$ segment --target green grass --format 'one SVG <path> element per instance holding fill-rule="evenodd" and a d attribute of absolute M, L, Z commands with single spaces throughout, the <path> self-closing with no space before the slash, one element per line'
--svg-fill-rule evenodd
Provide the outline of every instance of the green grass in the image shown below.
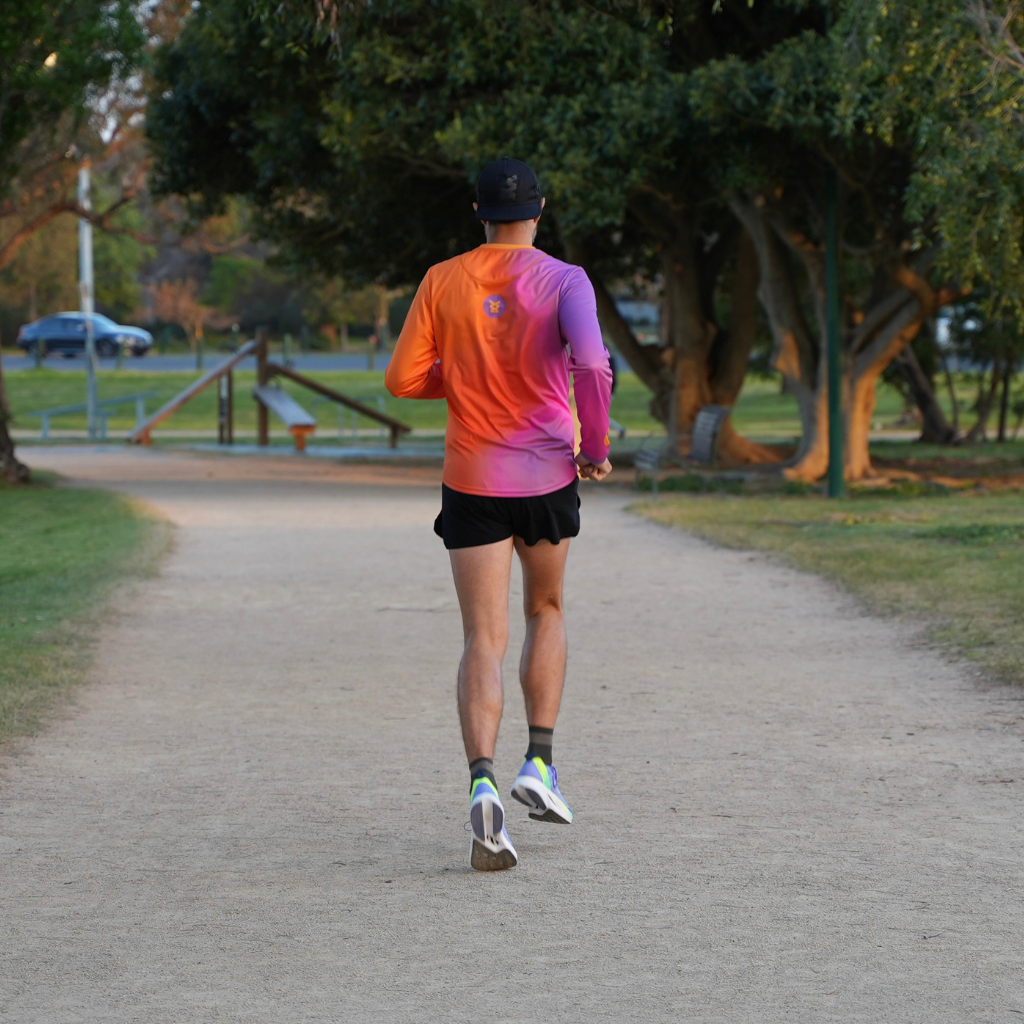
<path fill-rule="evenodd" d="M 40 420 L 24 415 L 33 410 L 84 402 L 84 374 L 43 369 L 8 373 L 5 382 L 17 429 L 37 429 Z M 342 371 L 311 373 L 317 381 L 376 407 L 374 396 L 384 397 L 386 413 L 419 430 L 444 430 L 447 407 L 443 401 L 420 401 L 392 398 L 384 387 L 383 372 Z M 147 412 L 153 412 L 197 378 L 195 373 L 149 373 L 133 369 L 99 373 L 98 390 L 101 399 L 153 390 L 157 394 L 147 402 Z M 633 374 L 621 376 L 611 415 L 633 431 L 662 430 L 647 412 L 649 393 Z M 217 392 L 212 386 L 162 424 L 166 429 L 207 431 L 216 429 Z M 255 404 L 250 395 L 256 379 L 253 372 L 235 373 L 235 397 L 236 431 L 256 430 Z M 283 382 L 285 390 L 316 416 L 322 431 L 338 429 L 338 407 L 291 382 Z M 109 420 L 110 433 L 126 433 L 134 427 L 134 405 L 124 406 Z M 52 429 L 85 429 L 85 414 L 74 414 L 53 419 Z M 362 428 L 374 426 L 370 420 L 359 421 Z"/>
<path fill-rule="evenodd" d="M 879 613 L 923 619 L 931 624 L 933 636 L 978 663 L 999 680 L 1024 683 L 1024 496 L 1017 493 L 970 496 L 860 496 L 842 501 L 785 495 L 668 497 L 639 503 L 634 508 L 654 520 L 687 530 L 725 546 L 769 551 L 792 565 L 837 580 Z"/>
<path fill-rule="evenodd" d="M 111 589 L 120 581 L 150 572 L 167 543 L 167 528 L 125 497 L 102 491 L 58 487 L 45 475 L 40 482 L 19 488 L 0 484 L 0 741 L 35 731 L 52 704 L 85 676 L 91 655 L 93 637 Z"/>
<path fill-rule="evenodd" d="M 734 411 L 735 426 L 745 436 L 769 442 L 792 443 L 800 436 L 800 423 L 795 398 L 780 393 L 778 381 L 748 377 Z M 84 402 L 84 374 L 80 372 L 29 369 L 6 374 L 6 386 L 18 429 L 37 430 L 40 420 L 25 415 L 32 410 Z M 382 372 L 356 371 L 311 373 L 320 382 L 376 406 L 375 395 L 384 398 L 385 412 L 420 431 L 437 432 L 445 429 L 446 403 L 394 399 L 385 390 Z M 157 393 L 146 405 L 150 413 L 197 379 L 195 372 L 171 373 L 148 372 L 132 362 L 125 370 L 103 370 L 99 376 L 100 399 L 151 390 Z M 621 372 L 610 415 L 628 429 L 631 439 L 616 447 L 628 448 L 648 433 L 663 434 L 663 427 L 648 414 L 650 393 L 633 373 Z M 217 394 L 212 386 L 161 425 L 160 430 L 209 432 L 216 429 Z M 952 458 L 976 458 L 978 447 L 952 449 L 881 440 L 873 442 L 873 452 L 894 458 L 948 456 Z M 284 388 L 317 417 L 321 441 L 328 442 L 337 437 L 338 407 L 287 381 Z M 236 373 L 236 430 L 243 433 L 255 431 L 255 405 L 250 395 L 256 379 L 253 372 Z M 896 390 L 882 383 L 878 389 L 874 426 L 884 429 L 893 427 L 903 408 Z M 134 406 L 123 406 L 109 422 L 112 437 L 123 436 L 134 427 Z M 1015 444 L 984 446 L 985 456 L 1024 458 L 1024 438 Z M 84 413 L 53 419 L 53 430 L 85 429 Z M 958 387 L 965 407 L 969 405 L 973 385 L 965 378 Z M 375 426 L 371 420 L 359 420 L 363 429 Z"/>
<path fill-rule="evenodd" d="M 84 373 L 35 369 L 6 374 L 6 386 L 18 429 L 35 429 L 40 421 L 24 414 L 43 408 L 84 402 Z M 755 379 L 747 381 L 736 408 L 735 419 L 739 429 L 750 436 L 788 440 L 798 436 L 800 428 L 796 404 L 791 396 L 780 394 L 777 383 Z M 380 371 L 314 372 L 314 379 L 353 397 L 383 396 L 387 413 L 419 430 L 443 430 L 446 421 L 446 403 L 396 399 L 387 394 Z M 147 411 L 153 411 L 196 379 L 197 373 L 155 373 L 132 369 L 100 371 L 98 388 L 100 399 L 153 390 L 157 394 L 147 402 Z M 648 414 L 650 393 L 633 373 L 620 373 L 610 414 L 632 433 L 662 432 L 663 427 Z M 216 392 L 212 386 L 163 424 L 167 429 L 208 431 L 216 428 Z M 256 376 L 250 371 L 235 374 L 236 402 L 236 430 L 255 430 L 255 403 L 250 399 Z M 314 414 L 323 430 L 337 428 L 338 414 L 334 403 L 316 401 L 310 392 L 287 381 L 284 388 Z M 134 425 L 134 406 L 124 406 L 110 420 L 111 432 L 128 432 Z M 891 389 L 881 388 L 878 416 L 898 415 L 899 399 Z M 53 419 L 53 429 L 85 429 L 84 413 Z M 362 427 L 372 426 L 369 420 L 361 422 Z"/>

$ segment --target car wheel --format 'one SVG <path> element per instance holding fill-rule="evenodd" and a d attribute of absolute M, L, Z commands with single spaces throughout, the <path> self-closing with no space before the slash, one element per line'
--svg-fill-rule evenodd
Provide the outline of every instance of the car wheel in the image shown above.
<path fill-rule="evenodd" d="M 97 353 L 102 358 L 110 358 L 116 356 L 117 352 L 117 344 L 107 339 L 102 339 L 97 345 Z"/>

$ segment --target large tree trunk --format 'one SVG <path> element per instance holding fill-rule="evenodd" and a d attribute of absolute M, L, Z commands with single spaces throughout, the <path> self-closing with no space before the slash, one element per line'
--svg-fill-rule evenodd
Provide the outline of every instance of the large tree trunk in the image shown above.
<path fill-rule="evenodd" d="M 8 425 L 11 417 L 3 378 L 2 363 L 0 361 L 0 476 L 9 483 L 14 484 L 27 483 L 30 478 L 29 468 L 17 459 L 13 441 L 9 434 Z"/>
<path fill-rule="evenodd" d="M 895 361 L 909 388 L 914 401 L 922 415 L 922 430 L 920 441 L 928 443 L 951 444 L 957 439 L 957 429 L 947 418 L 931 382 L 921 366 L 912 347 L 908 347 L 898 354 Z"/>
<path fill-rule="evenodd" d="M 774 341 L 771 365 L 783 375 L 787 390 L 796 400 L 801 423 L 801 435 L 796 453 L 784 470 L 785 475 L 798 479 L 819 479 L 828 468 L 827 369 L 804 313 L 796 283 L 793 261 L 782 240 L 764 215 L 763 206 L 737 199 L 733 203 L 733 210 L 752 240 L 760 268 L 758 295 L 767 314 Z M 823 280 L 823 268 L 812 264 L 808 269 Z"/>
<path fill-rule="evenodd" d="M 1015 366 L 1013 359 L 1007 354 L 1003 376 L 997 439 L 1001 444 L 1007 440 L 1006 434 L 1007 420 L 1009 408 L 1009 395 Z"/>
<path fill-rule="evenodd" d="M 665 298 L 663 332 L 669 347 L 641 345 L 618 311 L 611 295 L 582 246 L 566 243 L 568 257 L 585 268 L 594 284 L 599 316 L 605 331 L 632 369 L 652 391 L 651 414 L 668 429 L 670 450 L 680 458 L 689 453 L 693 426 L 699 411 L 708 404 L 734 405 L 742 388 L 757 327 L 757 260 L 752 243 L 743 231 L 735 231 L 708 250 L 689 221 L 679 218 L 672 225 L 662 222 L 662 273 Z M 719 434 L 718 455 L 721 463 L 739 465 L 779 462 L 779 456 L 772 450 L 740 436 L 729 418 Z M 732 280 L 732 313 L 728 329 L 722 330 L 713 319 L 713 297 L 726 258 L 734 256 Z"/>
<path fill-rule="evenodd" d="M 772 365 L 784 375 L 788 391 L 797 398 L 803 434 L 796 454 L 783 471 L 788 478 L 810 482 L 822 478 L 829 468 L 827 362 L 824 257 L 822 250 L 783 221 L 778 212 L 769 209 L 764 200 L 752 201 L 736 198 L 731 205 L 753 240 L 761 270 L 760 298 L 767 312 L 775 343 Z M 885 368 L 912 342 L 925 319 L 954 296 L 950 291 L 933 292 L 923 277 L 932 256 L 921 255 L 914 268 L 901 265 L 891 268 L 884 276 L 890 283 L 875 295 L 858 325 L 846 328 L 842 337 L 842 402 L 845 432 L 844 472 L 847 479 L 856 481 L 872 474 L 869 445 L 871 423 L 875 407 L 877 380 Z M 815 316 L 815 332 L 807 322 L 800 297 L 797 273 L 802 270 Z"/>
<path fill-rule="evenodd" d="M 1001 362 L 997 359 L 993 366 L 991 378 L 988 388 L 984 386 L 983 375 L 979 387 L 977 420 L 966 434 L 964 439 L 965 443 L 972 444 L 986 437 L 987 425 L 993 409 L 1001 380 Z"/>
<path fill-rule="evenodd" d="M 758 262 L 750 234 L 741 230 L 735 238 L 721 243 L 735 248 L 732 288 L 732 310 L 728 328 L 721 329 L 713 318 L 713 282 L 701 282 L 700 265 L 695 255 L 700 251 L 699 240 L 687 236 L 685 250 L 666 253 L 663 263 L 670 337 L 673 343 L 675 378 L 672 445 L 681 457 L 689 453 L 696 415 L 707 405 L 712 404 L 733 408 L 739 396 L 748 368 L 757 326 Z M 743 437 L 735 428 L 730 415 L 723 424 L 718 439 L 717 453 L 720 462 L 727 465 L 769 464 L 781 461 L 776 451 Z M 711 266 L 710 270 L 717 278 L 717 268 Z"/>

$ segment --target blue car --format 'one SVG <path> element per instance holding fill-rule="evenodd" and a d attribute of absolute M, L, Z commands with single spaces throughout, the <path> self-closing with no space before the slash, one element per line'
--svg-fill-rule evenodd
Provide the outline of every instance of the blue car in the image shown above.
<path fill-rule="evenodd" d="M 16 343 L 27 352 L 35 352 L 41 342 L 45 353 L 59 353 L 67 357 L 84 353 L 86 340 L 86 314 L 79 312 L 63 312 L 42 318 L 20 328 Z M 143 356 L 153 344 L 153 337 L 150 332 L 140 328 L 118 324 L 102 314 L 91 314 L 97 356 L 106 357 L 117 356 L 119 348 L 135 356 Z"/>

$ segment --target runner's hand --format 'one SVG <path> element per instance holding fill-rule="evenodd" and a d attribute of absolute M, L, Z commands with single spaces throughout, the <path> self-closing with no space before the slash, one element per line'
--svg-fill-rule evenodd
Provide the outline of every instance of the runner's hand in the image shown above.
<path fill-rule="evenodd" d="M 578 467 L 579 476 L 583 479 L 593 480 L 599 482 L 606 478 L 612 470 L 612 466 L 610 462 L 607 458 L 600 464 L 596 464 L 592 462 L 581 453 L 574 457 Z"/>

